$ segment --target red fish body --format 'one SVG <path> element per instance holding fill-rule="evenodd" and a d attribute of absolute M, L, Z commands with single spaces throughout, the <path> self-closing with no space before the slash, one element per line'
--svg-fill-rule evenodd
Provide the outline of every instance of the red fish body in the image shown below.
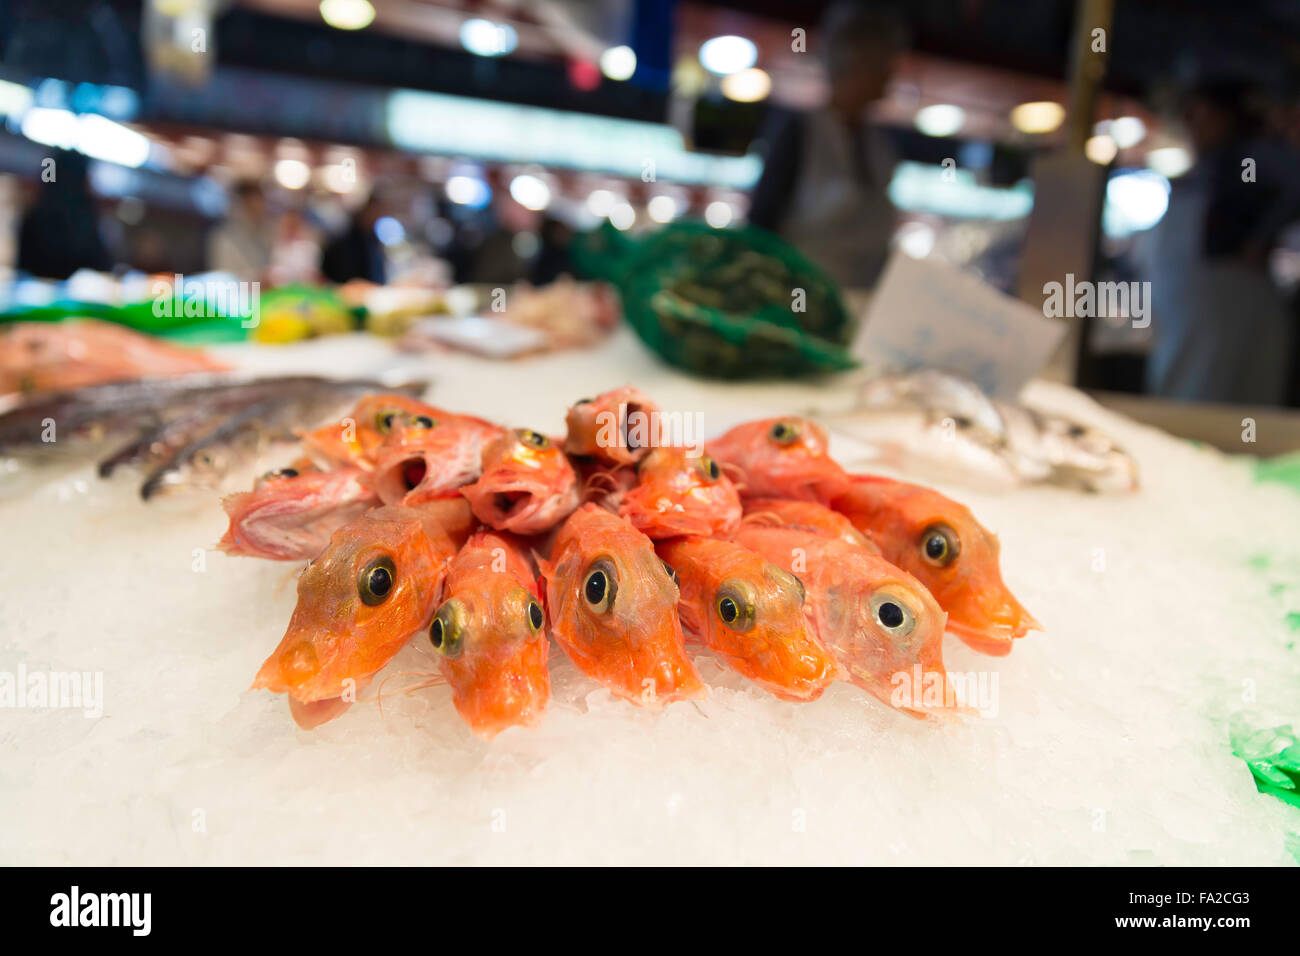
<path fill-rule="evenodd" d="M 448 505 L 441 512 L 402 507 L 381 507 L 369 511 L 335 532 L 325 550 L 305 569 L 298 582 L 298 601 L 283 639 L 258 672 L 252 687 L 290 695 L 297 719 L 304 720 L 301 707 L 344 696 L 357 689 L 383 668 L 413 635 L 427 627 L 439 602 L 448 565 L 468 535 L 468 504 L 455 498 L 452 505 L 462 513 L 459 522 Z"/>
<path fill-rule="evenodd" d="M 550 698 L 546 622 L 535 576 L 523 544 L 511 536 L 481 531 L 470 538 L 451 563 L 445 583 L 445 597 L 428 629 L 429 641 L 438 654 L 440 672 L 451 686 L 456 710 L 476 734 L 489 739 L 509 726 L 537 724 Z"/>
<path fill-rule="evenodd" d="M 630 387 L 622 387 L 576 403 L 567 411 L 565 451 L 572 455 L 593 458 L 615 466 L 635 464 L 653 446 L 659 443 L 658 424 L 659 406 L 641 391 Z"/>
<path fill-rule="evenodd" d="M 727 536 L 736 528 L 741 516 L 741 503 L 735 487 L 712 458 L 706 455 L 691 455 L 685 448 L 661 447 L 653 450 L 642 459 L 637 470 L 637 485 L 621 497 L 619 511 L 632 525 L 653 539 L 685 535 L 710 536 Z"/>
<path fill-rule="evenodd" d="M 708 451 L 733 473 L 733 477 L 743 497 L 795 499 L 825 503 L 848 488 L 848 474 L 830 457 L 828 436 L 821 426 L 802 418 L 775 418 L 743 423 L 708 444 Z"/>
<path fill-rule="evenodd" d="M 924 680 L 946 689 L 948 682 L 941 655 L 946 615 L 918 580 L 860 545 L 813 531 L 745 523 L 736 534 L 735 540 L 800 578 L 806 589 L 805 609 L 815 633 L 842 666 L 845 678 L 885 703 L 916 716 L 939 716 L 945 712 L 925 707 Z M 918 667 L 923 677 L 923 687 L 912 688 Z"/>
<path fill-rule="evenodd" d="M 783 527 L 813 532 L 823 536 L 837 538 L 877 554 L 881 551 L 872 541 L 854 527 L 853 523 L 841 513 L 815 502 L 772 498 L 756 498 L 745 501 L 744 524 Z"/>
<path fill-rule="evenodd" d="M 478 481 L 459 490 L 468 499 L 476 516 L 492 528 L 522 534 L 538 534 L 553 527 L 575 510 L 580 502 L 580 493 L 576 474 L 566 455 L 551 439 L 534 431 L 519 429 L 506 432 L 484 449 L 482 456 L 482 473 Z"/>
<path fill-rule="evenodd" d="M 484 449 L 503 434 L 503 429 L 481 419 L 439 411 L 439 417 L 427 416 L 395 420 L 388 435 L 374 454 L 374 467 L 366 480 L 385 504 L 415 505 L 453 492 L 477 479 L 481 471 Z"/>
<path fill-rule="evenodd" d="M 396 423 L 424 418 L 435 419 L 446 415 L 442 410 L 400 393 L 368 395 L 359 400 L 352 412 L 337 421 L 300 435 L 307 451 L 335 465 L 357 467 L 368 470 L 374 466 L 375 455 Z"/>
<path fill-rule="evenodd" d="M 217 546 L 225 553 L 276 560 L 310 560 L 323 550 L 334 531 L 379 504 L 378 498 L 361 480 L 363 473 L 359 468 L 347 466 L 324 472 L 304 462 L 297 462 L 293 468 L 269 474 L 258 480 L 252 491 L 228 495 L 221 501 L 229 519 L 229 528 Z"/>
<path fill-rule="evenodd" d="M 680 607 L 683 624 L 731 668 L 783 700 L 810 701 L 819 697 L 839 673 L 832 655 L 816 638 L 803 612 L 804 590 L 798 578 L 745 547 L 729 541 L 704 538 L 677 538 L 658 542 L 658 553 L 677 573 L 681 594 Z"/>
<path fill-rule="evenodd" d="M 856 475 L 849 490 L 835 499 L 832 505 L 878 545 L 886 559 L 916 577 L 931 593 L 948 615 L 948 628 L 975 650 L 998 656 L 1010 653 L 1015 639 L 1040 626 L 1004 585 L 999 565 L 998 538 L 981 526 L 967 508 L 929 488 L 884 478 Z"/>
<path fill-rule="evenodd" d="M 655 706 L 702 695 L 707 690 L 686 653 L 677 608 L 678 590 L 648 538 L 624 520 L 590 503 L 576 510 L 561 527 L 552 547 L 550 560 L 539 562 L 546 581 L 547 604 L 553 637 L 577 667 L 621 697 L 637 704 Z"/>

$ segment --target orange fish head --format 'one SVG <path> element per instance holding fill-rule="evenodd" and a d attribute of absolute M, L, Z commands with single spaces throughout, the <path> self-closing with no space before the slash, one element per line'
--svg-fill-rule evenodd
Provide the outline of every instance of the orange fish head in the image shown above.
<path fill-rule="evenodd" d="M 968 509 L 935 492 L 911 497 L 905 520 L 891 531 L 898 538 L 884 548 L 899 566 L 916 576 L 931 592 L 948 615 L 947 627 L 975 650 L 999 656 L 1009 653 L 1015 639 L 1041 627 L 1004 584 L 1000 568 L 998 539 L 975 519 Z"/>
<path fill-rule="evenodd" d="M 423 522 L 405 509 L 376 508 L 335 532 L 326 548 L 305 570 L 298 581 L 298 601 L 283 639 L 259 671 L 252 687 L 286 693 L 305 703 L 342 695 L 383 667 L 411 635 L 423 627 L 431 613 L 442 578 L 429 555 Z"/>
<path fill-rule="evenodd" d="M 721 580 L 712 596 L 709 645 L 727 656 L 733 667 L 780 698 L 796 701 L 816 700 L 840 672 L 832 654 L 817 639 L 804 612 L 805 590 L 798 577 L 764 560 L 754 572 Z"/>
<path fill-rule="evenodd" d="M 658 444 L 658 405 L 642 392 L 630 387 L 622 387 L 576 403 L 567 412 L 565 450 L 571 454 L 592 457 L 617 465 L 632 464 L 639 460 L 651 446 Z"/>
<path fill-rule="evenodd" d="M 395 425 L 404 421 L 413 422 L 434 419 L 438 414 L 438 409 L 405 395 L 395 393 L 363 396 L 351 413 L 338 421 L 306 433 L 302 437 L 306 444 L 334 463 L 370 465 L 375 454 Z"/>
<path fill-rule="evenodd" d="M 637 472 L 638 484 L 623 497 L 618 511 L 637 529 L 653 539 L 683 535 L 727 535 L 738 525 L 742 510 L 738 493 L 715 459 L 706 454 L 692 455 L 686 448 L 660 447 L 652 450 L 641 460 Z"/>
<path fill-rule="evenodd" d="M 534 534 L 551 528 L 577 507 L 580 495 L 574 470 L 563 450 L 547 436 L 526 429 L 508 431 L 484 449 L 482 456 L 482 474 L 478 481 L 459 490 L 469 501 L 477 518 L 493 528 L 524 534 Z"/>
<path fill-rule="evenodd" d="M 374 454 L 374 467 L 368 478 L 369 484 L 384 503 L 412 505 L 442 496 L 476 479 L 480 473 L 483 448 L 501 433 L 498 428 L 480 420 L 444 414 L 440 417 L 422 415 L 393 421 L 390 432 Z"/>
<path fill-rule="evenodd" d="M 537 597 L 508 574 L 489 572 L 475 577 L 472 587 L 463 587 L 439 607 L 428 629 L 428 640 L 439 656 L 439 668 L 451 687 L 455 708 L 476 735 L 489 739 L 512 725 L 533 726 L 539 721 L 550 697 L 545 613 Z"/>
<path fill-rule="evenodd" d="M 848 488 L 848 476 L 829 454 L 829 441 L 825 430 L 814 422 L 800 418 L 780 418 L 744 423 L 708 444 L 709 451 L 725 465 L 732 465 L 739 471 L 741 492 L 748 497 L 773 497 L 827 502 Z"/>
<path fill-rule="evenodd" d="M 668 570 L 644 538 L 645 546 L 634 551 L 599 550 L 587 557 L 574 548 L 553 567 L 545 565 L 554 636 L 576 665 L 620 697 L 649 707 L 704 695 L 706 689 L 687 653 L 677 611 L 678 590 Z"/>

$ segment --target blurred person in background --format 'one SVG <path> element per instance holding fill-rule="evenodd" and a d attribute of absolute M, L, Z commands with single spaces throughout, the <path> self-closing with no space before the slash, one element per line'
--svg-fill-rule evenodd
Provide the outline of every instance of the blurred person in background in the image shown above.
<path fill-rule="evenodd" d="M 318 231 L 300 210 L 291 206 L 283 212 L 276 222 L 269 269 L 269 280 L 276 285 L 317 283 L 320 277 L 319 266 L 321 248 Z"/>
<path fill-rule="evenodd" d="M 80 268 L 109 271 L 113 263 L 101 236 L 97 210 L 89 188 L 86 160 L 79 153 L 57 150 L 53 152 L 52 180 L 38 182 L 35 200 L 22 217 L 18 232 L 17 269 L 42 278 L 65 279 Z"/>
<path fill-rule="evenodd" d="M 540 244 L 538 252 L 531 265 L 529 280 L 535 285 L 545 285 L 566 274 L 571 274 L 573 270 L 569 254 L 569 249 L 574 237 L 573 230 L 565 222 L 547 215 L 542 220 L 538 231 Z"/>
<path fill-rule="evenodd" d="M 1225 79 L 1203 82 L 1187 96 L 1183 119 L 1197 157 L 1191 170 L 1173 181 L 1166 215 L 1150 233 L 1149 276 L 1151 282 L 1153 348 L 1147 364 L 1147 391 L 1156 396 L 1213 402 L 1281 404 L 1285 394 L 1293 329 L 1285 304 L 1269 275 L 1268 260 L 1284 227 L 1300 215 L 1300 193 L 1295 182 L 1297 154 L 1279 140 L 1263 136 L 1258 119 L 1250 107 L 1247 84 Z"/>
<path fill-rule="evenodd" d="M 385 284 L 387 268 L 384 247 L 375 232 L 375 223 L 385 215 L 385 204 L 378 194 L 372 192 L 352 216 L 345 231 L 330 241 L 323 249 L 320 261 L 320 272 L 328 282 L 341 284 L 359 278 L 380 285 Z"/>
<path fill-rule="evenodd" d="M 267 202 L 261 186 L 255 180 L 240 180 L 230 189 L 230 204 L 226 218 L 210 232 L 208 239 L 207 257 L 209 269 L 231 274 L 244 281 L 259 281 L 264 278 L 270 265 L 272 252 L 271 227 L 267 217 Z"/>
<path fill-rule="evenodd" d="M 896 59 L 907 45 L 905 22 L 890 10 L 873 10 L 859 3 L 839 2 L 826 12 L 818 31 L 829 91 L 825 106 L 807 113 L 774 113 L 762 137 L 767 146 L 763 172 L 752 195 L 749 222 L 782 235 L 846 287 L 864 287 L 873 284 L 882 270 L 895 225 L 895 211 L 885 192 L 895 164 L 894 152 L 884 134 L 866 121 L 867 108 L 884 95 Z"/>

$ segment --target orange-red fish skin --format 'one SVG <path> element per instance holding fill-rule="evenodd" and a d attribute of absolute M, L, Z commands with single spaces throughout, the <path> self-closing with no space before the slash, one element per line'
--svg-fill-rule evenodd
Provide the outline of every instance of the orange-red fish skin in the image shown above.
<path fill-rule="evenodd" d="M 658 440 L 654 425 L 658 420 L 659 406 L 644 393 L 628 385 L 575 404 L 567 411 L 565 451 L 576 456 L 593 457 L 605 463 L 622 466 L 636 463 Z"/>
<path fill-rule="evenodd" d="M 476 480 L 481 473 L 483 450 L 503 433 L 503 429 L 481 419 L 442 412 L 430 428 L 406 420 L 398 421 L 374 454 L 374 466 L 366 480 L 385 504 L 413 505 L 442 496 Z"/>
<path fill-rule="evenodd" d="M 221 500 L 229 519 L 229 527 L 217 547 L 227 554 L 278 560 L 311 560 L 324 548 L 335 530 L 379 504 L 378 498 L 361 482 L 362 470 L 349 466 L 323 471 L 300 464 L 296 475 L 272 474 L 259 479 L 252 491 L 229 495 Z"/>
<path fill-rule="evenodd" d="M 363 396 L 351 412 L 337 421 L 299 435 L 306 450 L 336 465 L 349 465 L 368 470 L 374 466 L 374 456 L 391 430 L 392 422 L 412 419 L 422 416 L 436 419 L 446 415 L 442 410 L 401 393 L 384 393 Z"/>
<path fill-rule="evenodd" d="M 867 537 L 855 528 L 852 522 L 842 514 L 826 506 L 814 502 L 789 499 L 765 498 L 755 498 L 745 500 L 743 521 L 746 526 L 753 525 L 792 528 L 842 540 L 849 544 L 864 548 L 873 553 L 880 554 L 880 549 Z"/>
<path fill-rule="evenodd" d="M 955 708 L 945 708 L 942 695 L 937 706 L 929 705 L 923 695 L 926 680 L 946 689 L 949 684 L 941 653 L 947 616 L 921 583 L 874 552 L 843 539 L 796 528 L 744 524 L 737 533 L 734 540 L 798 576 L 806 588 L 805 610 L 816 634 L 842 666 L 845 679 L 887 704 L 913 716 L 936 718 L 951 716 Z M 902 619 L 894 624 L 880 608 L 890 602 Z M 922 676 L 922 685 L 912 690 L 918 668 Z"/>
<path fill-rule="evenodd" d="M 948 629 L 977 651 L 998 657 L 1011 652 L 1014 640 L 1041 626 L 1017 600 L 1003 582 L 999 561 L 998 538 L 979 524 L 968 508 L 927 487 L 871 476 L 854 476 L 850 489 L 833 501 L 833 505 L 879 546 L 886 559 L 916 577 L 925 585 L 948 615 Z M 958 544 L 940 561 L 926 555 L 926 544 L 936 531 L 942 535 L 950 532 Z"/>
<path fill-rule="evenodd" d="M 707 444 L 707 451 L 734 472 L 734 479 L 743 497 L 796 499 L 825 503 L 848 488 L 848 476 L 829 454 L 829 439 L 824 429 L 815 423 L 798 417 L 759 419 L 739 425 Z"/>
<path fill-rule="evenodd" d="M 634 526 L 653 539 L 687 535 L 704 536 L 727 536 L 736 528 L 741 516 L 741 502 L 735 487 L 711 457 L 676 447 L 661 447 L 654 449 L 642 459 L 637 471 L 637 485 L 622 496 L 618 512 Z"/>
<path fill-rule="evenodd" d="M 460 489 L 460 493 L 468 499 L 476 516 L 492 528 L 520 534 L 538 534 L 553 527 L 575 510 L 580 503 L 580 492 L 576 473 L 564 452 L 554 441 L 534 431 L 519 429 L 506 432 L 486 447 L 482 454 L 481 475 L 477 481 Z"/>
<path fill-rule="evenodd" d="M 680 605 L 683 624 L 727 665 L 777 697 L 789 701 L 804 702 L 818 699 L 840 672 L 832 654 L 819 642 L 803 612 L 804 590 L 796 577 L 749 549 L 734 542 L 707 538 L 673 538 L 656 543 L 659 556 L 676 571 L 680 584 Z M 728 599 L 739 605 L 740 617 L 731 625 L 724 619 L 723 600 Z"/>
<path fill-rule="evenodd" d="M 554 541 L 549 561 L 538 562 L 546 581 L 547 604 L 553 637 L 577 667 L 620 697 L 642 706 L 657 707 L 674 701 L 702 696 L 707 691 L 687 653 L 677 611 L 678 591 L 650 541 L 626 521 L 593 504 L 585 504 L 565 521 Z M 592 605 L 587 586 L 596 570 L 605 576 L 607 600 Z"/>
<path fill-rule="evenodd" d="M 449 534 L 436 514 L 412 508 L 390 506 L 373 509 L 336 531 L 325 550 L 305 569 L 298 582 L 298 600 L 284 637 L 259 670 L 252 686 L 290 695 L 302 704 L 345 695 L 385 666 L 411 636 L 427 626 L 440 598 L 446 569 L 466 537 Z M 367 603 L 362 594 L 362 578 L 383 562 L 391 562 L 390 586 L 377 602 Z M 457 498 L 454 504 L 468 516 L 468 505 Z"/>
<path fill-rule="evenodd" d="M 550 698 L 546 623 L 535 574 L 526 556 L 526 546 L 514 536 L 481 531 L 471 537 L 452 562 L 447 575 L 444 600 L 435 618 L 440 624 L 439 669 L 451 687 L 456 709 L 475 734 L 489 739 L 511 726 L 532 726 L 539 722 Z M 536 627 L 529 613 L 537 613 L 541 623 Z"/>

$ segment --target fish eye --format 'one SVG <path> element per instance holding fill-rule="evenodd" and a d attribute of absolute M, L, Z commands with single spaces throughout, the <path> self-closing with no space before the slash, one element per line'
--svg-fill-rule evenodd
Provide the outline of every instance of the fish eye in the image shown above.
<path fill-rule="evenodd" d="M 431 645 L 443 656 L 449 658 L 459 657 L 464 649 L 465 630 L 459 603 L 452 599 L 445 602 L 439 609 L 430 625 L 429 634 Z"/>
<path fill-rule="evenodd" d="M 373 560 L 363 568 L 358 577 L 358 591 L 363 603 L 369 606 L 378 606 L 388 597 L 395 583 L 396 571 L 394 561 L 386 555 Z"/>
<path fill-rule="evenodd" d="M 699 459 L 701 472 L 706 481 L 713 482 L 718 481 L 721 475 L 720 467 L 716 461 L 708 456 L 703 456 Z"/>
<path fill-rule="evenodd" d="M 291 478 L 298 477 L 300 472 L 292 467 L 269 471 L 262 476 L 266 479 L 277 478 L 277 477 L 286 478 Z"/>
<path fill-rule="evenodd" d="M 375 429 L 381 434 L 386 435 L 390 433 L 398 412 L 393 409 L 385 409 L 377 412 L 375 416 Z"/>
<path fill-rule="evenodd" d="M 923 557 L 930 563 L 936 566 L 946 566 L 956 559 L 960 553 L 960 539 L 954 530 L 945 523 L 937 523 L 929 526 L 922 532 L 921 541 Z"/>
<path fill-rule="evenodd" d="M 670 565 L 666 562 L 661 562 L 666 572 L 674 585 L 680 588 L 680 580 L 677 571 Z"/>
<path fill-rule="evenodd" d="M 528 606 L 528 621 L 530 628 L 533 632 L 539 632 L 545 623 L 545 616 L 539 601 L 531 600 Z"/>
<path fill-rule="evenodd" d="M 915 629 L 918 617 L 904 601 L 892 594 L 886 592 L 872 596 L 870 605 L 873 618 L 878 625 L 894 636 L 905 637 Z"/>
<path fill-rule="evenodd" d="M 580 405 L 590 404 L 594 402 L 594 398 L 583 398 L 578 400 L 575 404 Z"/>
<path fill-rule="evenodd" d="M 520 441 L 530 447 L 537 449 L 543 449 L 548 448 L 551 444 L 549 438 L 535 431 L 527 429 L 520 429 L 519 434 Z"/>
<path fill-rule="evenodd" d="M 589 606 L 598 613 L 607 613 L 612 609 L 617 588 L 617 576 L 612 564 L 606 560 L 600 560 L 587 573 L 583 587 L 583 596 Z"/>
<path fill-rule="evenodd" d="M 719 619 L 727 626 L 736 631 L 747 631 L 753 627 L 756 617 L 756 610 L 752 587 L 746 582 L 735 580 L 727 580 L 719 587 L 715 602 L 715 609 Z"/>
<path fill-rule="evenodd" d="M 437 421 L 429 416 L 423 415 L 415 416 L 410 420 L 413 427 L 424 429 L 429 429 L 435 427 Z"/>
<path fill-rule="evenodd" d="M 798 439 L 801 430 L 796 424 L 784 421 L 779 421 L 772 426 L 769 432 L 769 437 L 776 443 L 780 445 L 790 445 Z"/>

